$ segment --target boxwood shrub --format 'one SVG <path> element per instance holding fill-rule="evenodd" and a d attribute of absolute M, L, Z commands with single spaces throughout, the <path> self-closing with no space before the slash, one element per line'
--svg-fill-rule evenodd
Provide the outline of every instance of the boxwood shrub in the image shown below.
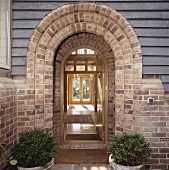
<path fill-rule="evenodd" d="M 142 134 L 137 134 L 139 133 L 133 134 L 128 134 L 124 132 L 122 135 L 115 135 L 112 140 L 112 142 L 107 143 L 108 152 L 112 155 L 111 156 L 115 163 L 126 166 L 133 166 L 146 164 L 150 156 L 151 150 L 148 142 L 145 141 L 145 139 Z"/>
<path fill-rule="evenodd" d="M 52 157 L 54 157 L 56 151 L 58 147 L 54 144 L 52 135 L 49 133 L 43 130 L 39 129 L 35 129 L 33 130 L 32 130 L 25 132 L 22 133 L 19 139 L 19 142 L 14 146 L 13 155 L 13 159 L 16 159 L 18 163 L 19 166 L 24 167 L 30 168 L 33 167 L 43 166 L 48 162 L 50 161 Z"/>

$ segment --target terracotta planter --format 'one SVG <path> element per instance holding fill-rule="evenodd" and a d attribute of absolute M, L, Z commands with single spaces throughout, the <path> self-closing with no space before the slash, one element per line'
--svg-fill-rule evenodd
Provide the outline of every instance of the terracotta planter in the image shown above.
<path fill-rule="evenodd" d="M 140 170 L 143 166 L 144 165 L 134 166 L 125 166 L 117 164 L 110 158 L 109 159 L 110 167 L 114 170 Z"/>
<path fill-rule="evenodd" d="M 49 162 L 43 167 L 44 166 L 38 167 L 26 168 L 18 166 L 17 167 L 18 170 L 50 170 L 54 164 L 54 158 L 51 158 L 53 159 Z"/>

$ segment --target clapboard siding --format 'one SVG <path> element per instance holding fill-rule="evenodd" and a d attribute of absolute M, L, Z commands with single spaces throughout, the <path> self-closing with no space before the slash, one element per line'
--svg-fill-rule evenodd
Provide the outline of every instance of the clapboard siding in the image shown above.
<path fill-rule="evenodd" d="M 26 64 L 26 59 L 23 55 L 23 57 L 14 57 L 13 56 L 12 61 L 15 66 L 20 65 L 25 66 Z"/>
<path fill-rule="evenodd" d="M 13 49 L 19 47 L 17 48 L 22 47 L 27 48 L 28 47 L 29 39 L 28 38 L 26 39 L 13 39 L 12 44 Z"/>
<path fill-rule="evenodd" d="M 161 12 L 163 11 L 139 11 L 139 12 L 137 11 L 120 11 L 119 9 L 119 13 L 121 13 L 125 18 L 132 19 L 169 19 L 168 13 L 167 11 Z M 131 13 L 131 12 L 132 12 L 132 16 Z"/>
<path fill-rule="evenodd" d="M 104 4 L 116 10 L 124 16 L 130 23 L 135 30 L 138 36 L 142 48 L 143 60 L 143 74 L 161 74 L 162 79 L 165 89 L 169 91 L 169 52 L 169 1 L 161 0 L 122 0 L 110 1 L 112 0 L 102 1 L 104 0 L 99 0 L 96 2 Z M 26 61 L 25 57 L 29 40 L 34 29 L 43 17 L 54 9 L 65 4 L 70 3 L 76 1 L 69 0 L 65 1 L 57 0 L 13 0 L 13 21 L 12 25 L 13 29 L 12 35 L 13 39 L 12 46 L 12 75 L 22 75 L 26 74 Z M 89 1 L 91 0 L 84 0 Z"/>
<path fill-rule="evenodd" d="M 169 21 L 159 21 L 161 20 L 156 21 L 152 21 L 138 20 L 140 21 L 136 20 L 129 20 L 131 25 L 134 27 L 132 28 L 139 28 L 137 27 L 142 28 L 142 27 L 144 28 L 146 27 L 151 28 L 149 27 L 154 28 L 152 27 L 157 28 L 169 28 Z M 39 20 L 31 19 L 33 20 L 28 19 L 30 20 L 13 20 L 13 28 L 35 28 L 36 26 L 39 22 Z M 145 23 L 145 27 L 144 25 Z"/>
<path fill-rule="evenodd" d="M 16 65 L 12 67 L 13 76 L 14 75 L 26 75 L 26 67 L 21 65 Z"/>
<path fill-rule="evenodd" d="M 156 2 L 147 2 L 149 1 L 143 2 L 137 2 L 135 1 L 128 3 L 124 1 L 125 2 L 117 2 L 118 0 L 117 1 L 109 2 L 104 1 L 100 1 L 100 3 L 103 3 L 108 6 L 114 9 L 119 10 L 126 10 L 126 11 L 130 10 L 134 11 L 145 10 L 158 11 L 165 10 L 169 10 L 169 5 L 166 1 Z M 60 2 L 48 1 L 47 0 L 43 2 L 32 1 L 31 3 L 29 0 L 29 2 L 25 0 L 23 3 L 23 1 L 21 2 L 14 0 L 13 9 L 18 10 L 38 10 L 52 10 L 55 8 L 64 4 L 66 4 L 66 0 L 65 2 L 61 1 Z"/>
<path fill-rule="evenodd" d="M 36 18 L 37 19 L 42 19 L 46 14 L 50 12 L 50 10 L 46 11 L 30 11 L 32 10 L 28 11 L 15 11 L 14 9 L 13 14 L 13 19 L 19 19 L 23 17 L 24 17 L 25 20 L 30 19 Z"/>
<path fill-rule="evenodd" d="M 139 19 L 137 18 L 144 19 L 161 19 L 161 18 L 165 19 L 169 19 L 168 12 L 154 11 L 156 12 L 152 11 L 153 12 L 147 11 L 149 12 L 145 11 L 140 11 L 139 13 L 136 11 L 132 11 L 133 16 L 132 14 L 131 16 L 131 11 L 119 11 L 125 18 L 132 19 Z M 21 19 L 19 18 L 23 17 L 26 19 L 24 20 L 29 19 L 35 18 L 38 19 L 43 19 L 41 18 L 47 14 L 45 13 L 49 13 L 50 11 L 51 10 L 39 11 L 30 11 L 32 10 L 26 11 L 22 11 L 14 10 L 13 13 L 13 19 Z"/>
<path fill-rule="evenodd" d="M 135 30 L 140 39 L 141 37 L 150 38 L 159 38 L 157 39 L 164 38 L 169 38 L 169 29 L 162 28 L 158 29 L 144 28 L 135 28 Z M 18 29 L 14 29 L 13 27 L 13 30 L 12 34 L 13 38 L 30 38 L 30 37 L 32 33 L 32 29 L 34 28 Z"/>
<path fill-rule="evenodd" d="M 160 37 L 165 38 L 169 38 L 169 29 L 161 28 L 135 28 L 135 30 L 137 34 L 139 37 L 140 39 L 140 37 L 144 37 L 148 38 L 151 37 L 162 38 Z"/>
<path fill-rule="evenodd" d="M 113 2 L 104 2 L 104 4 L 108 6 L 117 10 L 124 10 L 128 11 L 129 10 L 134 11 L 138 11 L 149 10 L 154 11 L 169 10 L 169 5 L 166 1 L 158 2 L 156 1 L 152 2 L 148 2 L 148 0 L 147 1 L 141 2 L 137 2 L 135 1 L 128 3 L 124 1 L 125 2 L 115 2 L 111 3 Z"/>
<path fill-rule="evenodd" d="M 169 91 L 169 76 L 167 75 L 162 75 L 161 78 L 164 83 L 163 82 L 165 90 L 168 91 Z"/>
<path fill-rule="evenodd" d="M 18 29 L 31 28 L 31 29 L 36 27 L 36 26 L 39 22 L 39 20 L 32 19 L 34 20 L 13 20 L 13 28 L 16 29 L 17 28 Z"/>
<path fill-rule="evenodd" d="M 142 52 L 143 56 L 146 55 L 152 55 L 156 56 L 156 55 L 160 56 L 160 55 L 168 57 L 167 56 L 169 57 L 169 48 L 167 47 L 168 48 L 164 47 L 142 47 Z"/>
<path fill-rule="evenodd" d="M 12 52 L 12 56 L 14 57 L 17 56 L 15 57 L 21 56 L 25 56 L 27 49 L 28 48 L 13 48 Z"/>
<path fill-rule="evenodd" d="M 164 20 L 153 20 L 155 21 L 147 20 L 135 20 L 137 19 L 131 20 L 131 19 L 129 20 L 130 24 L 134 27 L 132 28 L 148 28 L 146 27 L 151 28 L 149 27 L 154 28 L 169 28 L 169 21 L 167 20 L 168 21 Z M 39 22 L 39 20 L 33 18 L 31 21 L 31 19 L 27 20 L 13 20 L 13 28 L 35 28 L 35 27 Z"/>
<path fill-rule="evenodd" d="M 165 81 L 163 84 L 165 91 L 169 91 L 169 83 L 165 83 Z"/>
<path fill-rule="evenodd" d="M 162 67 L 160 66 L 154 66 L 150 65 L 148 66 L 144 66 L 143 69 L 143 74 L 162 74 L 160 75 L 167 74 L 168 76 L 169 72 L 169 66 L 164 65 L 166 66 L 163 65 Z"/>
<path fill-rule="evenodd" d="M 13 30 L 12 35 L 13 39 L 18 38 L 23 39 L 27 39 L 28 38 L 29 39 L 31 37 L 32 33 L 32 28 L 30 29 L 14 29 L 13 27 Z"/>
<path fill-rule="evenodd" d="M 140 37 L 139 39 L 141 44 L 143 45 L 141 46 L 148 46 L 146 47 L 153 46 L 157 47 L 162 46 L 168 46 L 169 42 L 169 38 L 161 38 L 147 37 Z"/>
<path fill-rule="evenodd" d="M 162 74 L 161 79 L 167 83 L 169 83 L 169 76 L 165 75 L 163 75 Z"/>
<path fill-rule="evenodd" d="M 20 2 L 14 1 L 15 3 L 13 5 L 13 9 L 16 10 L 39 10 L 37 11 L 42 10 L 50 10 L 50 11 L 58 7 L 59 6 L 63 5 L 66 3 L 55 2 L 51 2 L 47 1 L 43 2 L 35 2 L 37 1 L 29 2 L 24 1 L 26 2 Z"/>
<path fill-rule="evenodd" d="M 150 20 L 135 20 L 137 19 L 132 20 L 130 19 L 129 21 L 134 28 L 138 27 L 141 28 L 147 28 L 145 27 L 152 28 L 169 28 L 169 20 L 152 20 L 154 21 Z"/>
<path fill-rule="evenodd" d="M 166 66 L 164 65 L 169 66 L 169 56 L 168 58 L 159 56 L 156 57 L 152 56 L 145 56 L 143 59 L 143 65 L 146 66 L 152 65 L 159 66 Z"/>

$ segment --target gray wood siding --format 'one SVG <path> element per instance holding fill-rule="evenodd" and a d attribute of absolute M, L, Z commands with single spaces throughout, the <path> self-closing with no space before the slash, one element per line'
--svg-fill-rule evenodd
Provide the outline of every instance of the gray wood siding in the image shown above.
<path fill-rule="evenodd" d="M 169 91 L 169 0 L 117 0 L 113 1 L 109 0 L 105 1 L 99 0 L 95 2 L 98 2 L 104 4 L 116 10 L 124 16 L 131 24 L 135 30 L 139 38 L 142 47 L 143 61 L 143 74 L 160 74 L 166 91 Z M 34 29 L 39 22 L 46 14 L 50 12 L 54 9 L 67 3 L 76 2 L 76 1 L 69 0 L 65 1 L 57 0 L 13 0 L 12 35 L 12 75 L 26 75 L 26 53 L 29 40 Z M 89 1 L 91 0 L 84 0 Z"/>

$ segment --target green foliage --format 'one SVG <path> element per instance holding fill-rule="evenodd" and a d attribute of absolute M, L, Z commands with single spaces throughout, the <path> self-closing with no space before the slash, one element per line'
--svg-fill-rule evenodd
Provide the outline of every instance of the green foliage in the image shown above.
<path fill-rule="evenodd" d="M 133 166 L 145 164 L 148 160 L 150 156 L 151 151 L 149 145 L 150 144 L 146 142 L 142 134 L 130 134 L 124 133 L 121 135 L 117 135 L 113 137 L 113 141 L 106 144 L 109 152 L 114 160 L 115 163 L 126 166 Z"/>
<path fill-rule="evenodd" d="M 163 166 L 162 165 L 161 170 L 167 170 L 167 168 Z"/>
<path fill-rule="evenodd" d="M 51 134 L 42 130 L 38 129 L 34 129 L 27 132 L 23 132 L 20 137 L 19 139 L 19 143 L 17 143 L 14 147 L 13 155 L 13 159 L 17 160 L 19 166 L 24 167 L 29 167 L 27 168 L 42 166 L 44 165 L 51 160 L 52 156 L 53 158 L 58 147 L 55 146 L 53 142 L 53 138 Z"/>
<path fill-rule="evenodd" d="M 10 157 L 9 160 L 10 165 L 14 166 L 17 165 L 18 161 L 17 163 L 17 160 L 12 157 Z"/>
<path fill-rule="evenodd" d="M 5 153 L 5 147 L 6 143 L 4 142 L 0 142 L 0 149 L 2 149 Z"/>

